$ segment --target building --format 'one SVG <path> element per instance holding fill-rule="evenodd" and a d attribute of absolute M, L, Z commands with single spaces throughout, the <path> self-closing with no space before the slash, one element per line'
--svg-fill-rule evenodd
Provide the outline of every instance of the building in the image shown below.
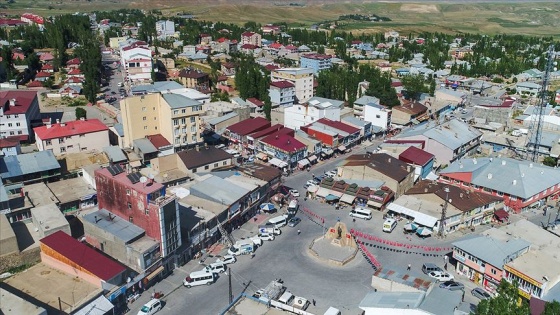
<path fill-rule="evenodd" d="M 415 167 L 415 182 L 418 178 L 425 179 L 429 176 L 432 171 L 434 167 L 435 157 L 434 155 L 425 151 L 414 146 L 410 146 L 397 157 L 402 161 L 412 165 Z"/>
<path fill-rule="evenodd" d="M 186 173 L 190 175 L 197 173 L 209 172 L 217 170 L 221 168 L 230 168 L 233 164 L 233 156 L 224 150 L 216 148 L 212 146 L 208 146 L 200 147 L 198 146 L 194 149 L 178 152 L 177 156 L 184 166 Z M 162 166 L 164 163 L 160 163 Z"/>
<path fill-rule="evenodd" d="M 313 73 L 316 75 L 321 71 L 326 69 L 330 69 L 332 66 L 332 56 L 328 55 L 313 53 L 308 54 L 300 55 L 300 66 L 303 68 L 309 68 L 313 69 Z"/>
<path fill-rule="evenodd" d="M 200 70 L 192 68 L 183 68 L 179 73 L 179 79 L 185 87 L 204 91 L 210 88 L 210 80 L 208 74 Z"/>
<path fill-rule="evenodd" d="M 42 151 L 32 153 L 22 154 L 14 156 L 10 156 L 0 157 L 0 178 L 4 184 L 31 183 L 58 177 L 61 173 L 61 166 L 51 151 Z"/>
<path fill-rule="evenodd" d="M 37 95 L 37 91 L 17 90 L 0 91 L 0 138 L 15 136 L 22 142 L 33 142 L 34 138 L 33 127 L 42 124 L 38 100 Z"/>
<path fill-rule="evenodd" d="M 339 121 L 341 109 L 345 106 L 343 101 L 334 100 L 318 97 L 313 97 L 306 102 L 301 104 L 295 104 L 284 109 L 284 124 L 287 128 L 298 129 L 303 126 L 313 123 L 322 118 L 326 118 L 335 121 Z"/>
<path fill-rule="evenodd" d="M 338 168 L 338 174 L 342 179 L 355 180 L 376 180 L 381 181 L 394 192 L 397 198 L 402 195 L 414 185 L 414 169 L 409 165 L 385 153 L 369 154 L 358 154 L 350 155 L 347 159 L 342 162 Z"/>
<path fill-rule="evenodd" d="M 83 177 L 77 177 L 48 183 L 47 186 L 55 197 L 59 211 L 65 214 L 69 214 L 77 211 L 94 207 L 97 203 L 97 195 L 94 187 L 87 182 Z"/>
<path fill-rule="evenodd" d="M 390 128 L 392 120 L 392 110 L 387 107 L 374 102 L 367 102 L 363 107 L 363 114 L 361 117 L 366 121 L 371 122 L 372 126 L 379 128 L 383 132 L 387 131 Z M 354 111 L 356 112 L 356 107 L 354 107 Z"/>
<path fill-rule="evenodd" d="M 398 125 L 408 125 L 412 123 L 415 123 L 426 120 L 428 119 L 427 110 L 426 106 L 418 102 L 409 102 L 399 106 L 392 107 L 391 123 Z"/>
<path fill-rule="evenodd" d="M 41 256 L 41 261 L 46 265 L 82 279 L 100 288 L 108 290 L 125 282 L 127 274 L 125 267 L 117 262 L 99 253 L 85 244 L 82 243 L 62 231 L 58 231 L 40 240 Z"/>
<path fill-rule="evenodd" d="M 243 120 L 228 127 L 226 129 L 222 135 L 227 138 L 233 143 L 242 144 L 245 146 L 248 144 L 247 137 L 251 134 L 271 127 L 271 123 L 263 117 L 256 117 Z"/>
<path fill-rule="evenodd" d="M 286 163 L 288 168 L 294 169 L 297 163 L 297 162 L 307 157 L 307 146 L 294 138 L 294 131 L 287 128 L 288 132 L 279 132 L 270 135 L 259 140 L 258 144 L 256 146 L 256 150 L 267 154 L 272 159 L 269 159 L 269 163 L 282 168 L 282 162 Z"/>
<path fill-rule="evenodd" d="M 504 209 L 518 213 L 535 209 L 545 204 L 548 200 L 557 196 L 560 191 L 560 170 L 525 160 L 521 161 L 508 158 L 475 158 L 456 160 L 440 172 L 440 181 L 453 185 L 467 187 L 474 191 L 482 192 L 504 198 Z"/>
<path fill-rule="evenodd" d="M 15 136 L 10 136 L 12 137 L 0 138 L 0 156 L 5 156 L 16 155 L 21 154 L 21 147 L 19 137 Z"/>
<path fill-rule="evenodd" d="M 517 93 L 535 96 L 539 94 L 542 88 L 543 87 L 539 84 L 532 82 L 521 82 L 516 84 L 516 89 Z"/>
<path fill-rule="evenodd" d="M 148 47 L 147 43 L 141 41 L 129 40 L 121 43 L 120 50 L 121 64 L 123 67 L 126 74 L 125 80 L 130 82 L 133 84 L 148 82 L 152 82 L 152 71 L 158 71 L 153 67 L 152 52 Z"/>
<path fill-rule="evenodd" d="M 245 32 L 241 34 L 241 40 L 240 44 L 243 45 L 247 44 L 256 46 L 257 47 L 261 47 L 262 45 L 261 40 L 262 42 L 262 37 L 259 33 L 251 32 Z"/>
<path fill-rule="evenodd" d="M 274 81 L 270 83 L 269 94 L 270 99 L 272 107 L 285 106 L 289 106 L 294 104 L 296 99 L 296 91 L 295 86 L 293 83 L 283 80 L 285 81 Z"/>
<path fill-rule="evenodd" d="M 83 118 L 79 120 L 69 121 L 64 123 L 48 124 L 44 126 L 34 128 L 36 143 L 39 151 L 51 150 L 56 155 L 83 152 L 102 152 L 105 147 L 109 146 L 109 128 L 97 119 L 91 119 L 87 120 Z"/>
<path fill-rule="evenodd" d="M 346 152 L 351 146 L 355 145 L 360 138 L 361 129 L 339 121 L 330 120 L 326 118 L 321 118 L 315 122 L 300 128 L 302 130 L 312 137 L 319 140 L 323 143 L 323 147 L 327 147 L 333 150 L 337 150 L 341 152 Z"/>
<path fill-rule="evenodd" d="M 64 215 L 60 210 L 55 203 L 45 205 L 36 207 L 31 209 L 31 214 L 33 225 L 38 234 L 41 238 L 46 237 L 59 231 L 66 233 L 67 235 L 71 235 L 70 226 Z"/>
<path fill-rule="evenodd" d="M 314 77 L 312 69 L 302 68 L 282 68 L 271 71 L 271 82 L 282 81 L 287 81 L 293 84 L 295 88 L 295 98 L 294 103 L 300 103 L 305 102 L 314 96 Z"/>
<path fill-rule="evenodd" d="M 392 141 L 397 141 L 401 143 L 413 143 L 419 141 L 423 142 L 423 150 L 432 154 L 435 156 L 437 165 L 442 165 L 450 163 L 459 159 L 476 151 L 481 142 L 482 132 L 473 128 L 468 124 L 457 119 L 453 119 L 442 123 L 435 121 L 430 121 L 417 125 L 406 130 L 394 137 Z"/>
<path fill-rule="evenodd" d="M 359 128 L 360 130 L 359 142 L 361 142 L 360 140 L 370 139 L 372 135 L 372 130 L 373 130 L 371 122 L 365 121 L 353 116 L 347 116 L 342 119 L 341 122 L 356 128 Z"/>
<path fill-rule="evenodd" d="M 155 26 L 158 37 L 158 38 L 163 39 L 165 40 L 167 37 L 172 36 L 175 34 L 175 25 L 173 21 L 169 20 L 158 20 L 160 21 L 156 21 Z"/>
<path fill-rule="evenodd" d="M 124 132 L 124 147 L 132 147 L 133 140 L 156 134 L 160 134 L 171 143 L 177 150 L 181 148 L 191 147 L 202 141 L 200 115 L 203 114 L 203 104 L 197 101 L 180 94 L 163 92 L 144 95 L 129 97 L 121 101 L 121 109 Z"/>
<path fill-rule="evenodd" d="M 504 126 L 508 126 L 511 124 L 511 120 L 514 106 L 516 101 L 508 99 L 504 101 L 500 100 L 493 100 L 496 102 L 488 101 L 483 103 L 479 105 L 474 106 L 473 116 L 476 122 L 484 121 L 486 123 L 498 123 Z"/>
<path fill-rule="evenodd" d="M 503 241 L 487 236 L 479 236 L 454 242 L 453 243 L 453 258 L 457 261 L 456 268 L 456 272 L 492 293 L 495 293 L 504 274 L 504 265 L 513 260 L 519 259 L 520 256 L 526 255 L 529 251 L 531 244 L 525 240 L 521 239 L 511 239 L 507 241 Z"/>
<path fill-rule="evenodd" d="M 126 173 L 119 165 L 112 165 L 107 168 L 97 169 L 95 173 L 99 208 L 104 209 L 138 226 L 146 231 L 146 235 L 157 240 L 161 247 L 161 252 L 166 270 L 173 270 L 176 259 L 174 252 L 181 246 L 182 242 L 180 231 L 179 208 L 176 196 L 167 192 L 164 185 L 144 177 L 138 173 Z"/>

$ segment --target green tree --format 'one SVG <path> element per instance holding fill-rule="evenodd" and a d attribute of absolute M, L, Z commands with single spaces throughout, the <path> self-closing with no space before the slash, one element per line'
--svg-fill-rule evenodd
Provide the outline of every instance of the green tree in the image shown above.
<path fill-rule="evenodd" d="M 422 93 L 428 93 L 429 89 L 426 85 L 426 79 L 421 75 L 408 75 L 403 77 L 401 81 L 402 81 L 403 87 L 406 92 L 406 98 L 418 101 Z M 434 89 L 435 91 L 435 86 Z"/>
<path fill-rule="evenodd" d="M 560 314 L 560 302 L 555 300 L 552 302 L 548 302 L 546 303 L 544 312 L 540 315 L 555 315 Z"/>
<path fill-rule="evenodd" d="M 518 284 L 515 282 L 511 284 L 503 279 L 497 289 L 498 294 L 496 297 L 486 300 L 481 301 L 476 308 L 474 315 L 501 315 L 505 314 L 512 315 L 525 315 L 530 313 L 529 310 L 528 303 L 522 300 L 519 304 L 520 298 L 518 292 Z"/>
<path fill-rule="evenodd" d="M 83 117 L 84 119 L 87 118 L 87 111 L 82 107 L 76 107 L 75 111 L 76 119 L 77 120 L 78 120 Z"/>
<path fill-rule="evenodd" d="M 553 167 L 557 166 L 557 159 L 549 156 L 548 156 L 544 158 L 543 163 L 544 165 L 548 166 Z"/>

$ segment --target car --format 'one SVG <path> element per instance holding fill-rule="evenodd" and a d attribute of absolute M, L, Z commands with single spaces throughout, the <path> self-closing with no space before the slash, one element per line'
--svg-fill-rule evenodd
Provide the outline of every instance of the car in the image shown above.
<path fill-rule="evenodd" d="M 236 257 L 232 255 L 225 255 L 222 257 L 217 259 L 216 262 L 216 263 L 227 264 L 231 264 L 236 262 Z"/>
<path fill-rule="evenodd" d="M 464 289 L 464 285 L 461 283 L 454 281 L 445 281 L 439 285 L 440 288 L 445 289 L 452 291 L 458 290 L 462 290 Z"/>
<path fill-rule="evenodd" d="M 221 273 L 225 272 L 227 268 L 225 264 L 216 262 L 209 265 L 204 268 L 203 271 L 205 271 L 208 273 Z"/>
<path fill-rule="evenodd" d="M 305 184 L 304 184 L 303 188 L 306 189 L 311 186 L 311 185 L 307 183 Z"/>
<path fill-rule="evenodd" d="M 337 176 L 337 172 L 336 170 L 332 170 L 327 172 L 324 174 L 328 177 L 332 177 L 330 178 Z"/>
<path fill-rule="evenodd" d="M 142 306 L 142 307 L 137 314 L 140 315 L 150 315 L 154 314 L 160 310 L 162 309 L 162 302 L 158 299 L 151 299 L 149 302 Z"/>
<path fill-rule="evenodd" d="M 275 239 L 274 235 L 269 233 L 259 233 L 258 236 L 261 240 L 265 240 L 272 241 Z"/>
<path fill-rule="evenodd" d="M 471 294 L 477 298 L 483 300 L 490 299 L 492 296 L 487 292 L 483 289 L 478 287 L 471 290 Z"/>
<path fill-rule="evenodd" d="M 295 197 L 299 197 L 300 195 L 298 191 L 294 189 L 293 189 L 289 191 L 292 196 Z"/>
<path fill-rule="evenodd" d="M 437 271 L 433 271 L 427 274 L 432 278 L 436 279 L 437 282 L 442 282 L 454 280 L 454 276 L 448 273 L 444 272 Z"/>
<path fill-rule="evenodd" d="M 111 91 L 112 96 L 113 95 L 118 94 L 114 91 Z"/>
<path fill-rule="evenodd" d="M 293 227 L 294 227 L 300 223 L 301 221 L 302 220 L 298 217 L 295 217 L 291 218 L 288 222 L 288 226 Z"/>
<path fill-rule="evenodd" d="M 310 180 L 309 179 L 306 183 L 308 186 L 317 185 L 320 183 L 317 180 L 313 179 Z"/>

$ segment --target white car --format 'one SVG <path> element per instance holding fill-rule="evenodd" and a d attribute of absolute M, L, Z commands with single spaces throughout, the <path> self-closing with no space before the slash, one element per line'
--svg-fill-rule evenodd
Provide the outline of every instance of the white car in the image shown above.
<path fill-rule="evenodd" d="M 225 255 L 221 258 L 218 258 L 215 263 L 227 264 L 231 264 L 236 262 L 236 257 L 232 255 Z"/>
<path fill-rule="evenodd" d="M 293 189 L 289 191 L 292 196 L 295 197 L 299 197 L 300 195 L 298 191 L 294 189 Z"/>
<path fill-rule="evenodd" d="M 313 179 L 309 180 L 308 180 L 306 184 L 309 186 L 316 185 L 320 184 L 319 183 L 319 182 Z"/>
<path fill-rule="evenodd" d="M 149 301 L 149 302 L 142 306 L 142 307 L 137 314 L 140 315 L 152 315 L 161 310 L 162 306 L 162 302 L 158 299 L 153 299 Z"/>
<path fill-rule="evenodd" d="M 275 239 L 274 235 L 269 233 L 261 233 L 257 236 L 262 240 L 264 240 L 273 241 Z"/>
<path fill-rule="evenodd" d="M 330 178 L 337 176 L 337 172 L 336 170 L 332 170 L 327 172 L 324 174 L 328 177 L 332 177 Z"/>
<path fill-rule="evenodd" d="M 213 263 L 205 267 L 206 268 L 202 269 L 208 273 L 221 273 L 225 272 L 227 268 L 225 264 L 216 262 L 217 263 Z"/>
<path fill-rule="evenodd" d="M 439 271 L 433 271 L 427 274 L 434 279 L 436 279 L 437 282 L 442 282 L 454 280 L 454 276 L 448 273 Z"/>

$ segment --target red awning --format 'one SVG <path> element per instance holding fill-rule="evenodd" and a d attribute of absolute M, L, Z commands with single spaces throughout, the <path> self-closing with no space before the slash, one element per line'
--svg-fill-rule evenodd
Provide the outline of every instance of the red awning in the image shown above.
<path fill-rule="evenodd" d="M 506 210 L 501 209 L 496 211 L 495 210 L 494 215 L 500 220 L 508 219 L 509 215 Z"/>

